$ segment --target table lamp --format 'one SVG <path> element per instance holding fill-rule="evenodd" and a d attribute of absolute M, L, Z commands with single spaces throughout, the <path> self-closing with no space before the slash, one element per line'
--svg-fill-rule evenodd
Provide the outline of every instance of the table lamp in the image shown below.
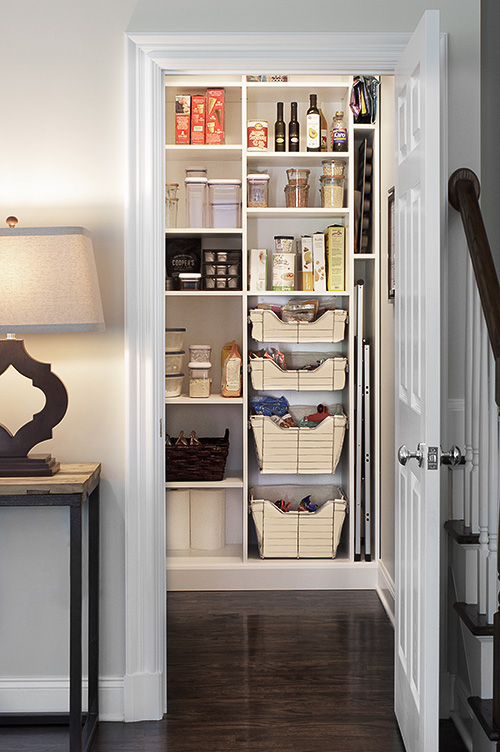
<path fill-rule="evenodd" d="M 69 402 L 65 385 L 51 370 L 51 365 L 36 360 L 27 353 L 22 339 L 16 339 L 16 333 L 37 332 L 47 333 L 96 331 L 104 329 L 104 320 L 90 232 L 80 227 L 58 227 L 18 228 L 16 218 L 10 217 L 6 219 L 9 227 L 0 229 L 0 332 L 7 335 L 7 339 L 0 339 L 0 377 L 11 365 L 45 394 L 45 406 L 13 435 L 5 426 L 0 425 L 0 477 L 52 476 L 59 470 L 59 463 L 50 455 L 29 455 L 30 450 L 40 442 L 52 438 L 52 430 L 64 417 Z"/>

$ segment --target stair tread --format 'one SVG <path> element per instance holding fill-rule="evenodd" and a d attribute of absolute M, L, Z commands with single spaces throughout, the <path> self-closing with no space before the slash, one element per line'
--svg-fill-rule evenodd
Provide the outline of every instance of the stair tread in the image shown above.
<path fill-rule="evenodd" d="M 476 696 L 468 697 L 468 702 L 473 711 L 490 741 L 500 741 L 500 730 L 495 724 L 493 720 L 493 699 L 483 699 Z"/>
<path fill-rule="evenodd" d="M 456 602 L 453 607 L 469 630 L 473 634 L 477 636 L 493 636 L 493 624 L 488 623 L 486 615 L 479 613 L 477 604 L 469 604 L 461 602 Z"/>
<path fill-rule="evenodd" d="M 447 520 L 444 525 L 445 529 L 451 537 L 460 544 L 467 545 L 479 544 L 479 534 L 472 532 L 470 527 L 464 525 L 464 520 Z"/>

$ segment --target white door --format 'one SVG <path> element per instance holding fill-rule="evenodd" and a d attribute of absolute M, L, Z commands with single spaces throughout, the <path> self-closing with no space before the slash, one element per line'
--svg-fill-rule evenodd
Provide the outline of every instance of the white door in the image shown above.
<path fill-rule="evenodd" d="M 441 229 L 440 152 L 440 47 L 438 11 L 426 11 L 397 66 L 395 79 L 396 115 L 396 352 L 396 447 L 404 447 L 417 457 L 407 457 L 402 449 L 396 467 L 396 624 L 395 647 L 395 709 L 407 752 L 438 752 L 439 630 L 439 543 L 440 537 L 438 448 L 440 443 L 440 236 Z"/>

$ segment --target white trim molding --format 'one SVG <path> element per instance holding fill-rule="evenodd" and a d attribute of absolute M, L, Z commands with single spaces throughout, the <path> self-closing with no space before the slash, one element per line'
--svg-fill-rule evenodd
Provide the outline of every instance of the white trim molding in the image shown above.
<path fill-rule="evenodd" d="M 126 536 L 126 662 L 124 714 L 127 721 L 160 719 L 166 708 L 166 593 L 165 580 L 166 558 L 165 521 L 164 444 L 161 428 L 164 417 L 164 340 L 164 296 L 160 280 L 164 280 L 164 119 L 163 114 L 164 72 L 193 73 L 253 73 L 258 60 L 259 72 L 266 69 L 303 73 L 391 73 L 411 34 L 301 33 L 274 33 L 164 33 L 130 33 L 126 35 L 128 107 L 126 115 L 129 129 L 128 148 L 129 177 L 125 256 L 126 322 L 125 343 L 127 378 L 126 401 L 127 429 Z"/>
<path fill-rule="evenodd" d="M 69 711 L 69 677 L 7 677 L 0 679 L 0 705 L 2 712 L 11 713 L 63 713 Z M 102 677 L 99 681 L 99 718 L 103 721 L 124 721 L 124 677 Z M 84 710 L 86 706 L 88 684 L 86 679 L 82 682 Z"/>

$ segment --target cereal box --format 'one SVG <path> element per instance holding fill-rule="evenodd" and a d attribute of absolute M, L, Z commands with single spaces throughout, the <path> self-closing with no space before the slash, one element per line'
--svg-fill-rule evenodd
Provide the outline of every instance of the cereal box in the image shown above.
<path fill-rule="evenodd" d="M 272 276 L 272 287 L 273 291 L 293 291 L 295 282 L 295 265 L 296 253 L 280 253 L 273 253 Z"/>
<path fill-rule="evenodd" d="M 345 291 L 345 228 L 342 226 L 329 226 L 327 230 L 326 246 L 328 273 L 328 291 Z"/>
<path fill-rule="evenodd" d="M 175 144 L 190 144 L 191 119 L 191 96 L 187 95 L 180 95 L 175 97 Z"/>
<path fill-rule="evenodd" d="M 302 236 L 299 242 L 300 244 L 301 272 L 301 290 L 306 291 L 314 291 L 313 259 L 312 236 Z"/>
<path fill-rule="evenodd" d="M 206 94 L 206 117 L 205 144 L 224 144 L 225 136 L 224 127 L 225 105 L 225 100 L 224 89 L 207 89 Z"/>
<path fill-rule="evenodd" d="M 201 95 L 193 95 L 191 103 L 191 144 L 205 144 L 205 96 Z"/>
<path fill-rule="evenodd" d="M 249 272 L 248 289 L 251 291 L 266 291 L 267 287 L 267 249 L 249 249 Z"/>
<path fill-rule="evenodd" d="M 313 248 L 314 280 L 314 292 L 326 292 L 326 272 L 325 249 L 325 235 L 321 232 L 312 234 Z"/>

